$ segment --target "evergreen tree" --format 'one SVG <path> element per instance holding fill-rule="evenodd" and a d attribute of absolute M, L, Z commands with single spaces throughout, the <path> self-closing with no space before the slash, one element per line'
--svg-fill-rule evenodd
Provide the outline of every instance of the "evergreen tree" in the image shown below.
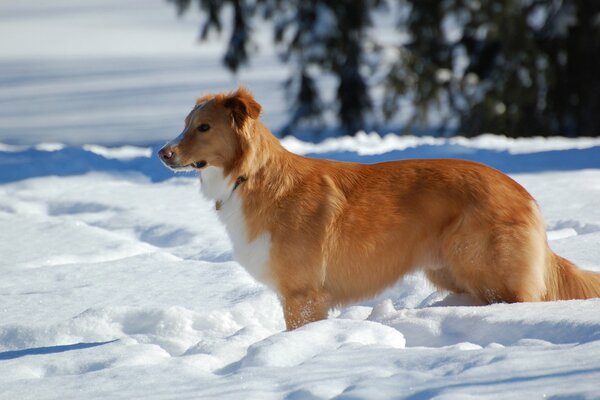
<path fill-rule="evenodd" d="M 559 1 L 507 0 L 474 1 L 468 0 L 404 0 L 410 11 L 404 21 L 412 39 L 402 47 L 403 53 L 389 73 L 385 107 L 388 115 L 393 114 L 399 97 L 412 94 L 417 111 L 413 122 L 426 119 L 433 112 L 446 114 L 446 123 L 454 118 L 460 134 L 475 135 L 485 132 L 491 132 L 514 136 L 553 135 L 583 135 L 598 136 L 600 132 L 600 119 L 595 116 L 600 107 L 600 2 L 593 0 L 565 0 Z"/>
<path fill-rule="evenodd" d="M 251 19 L 254 13 L 247 0 L 198 0 L 197 2 L 200 8 L 206 15 L 206 19 L 202 27 L 200 38 L 203 40 L 207 39 L 209 33 L 213 29 L 220 33 L 222 29 L 221 16 L 221 11 L 227 6 L 233 7 L 233 19 L 231 24 L 232 28 L 229 43 L 223 61 L 227 68 L 235 72 L 248 61 L 248 55 L 247 48 L 249 45 L 250 34 L 249 29 L 249 19 Z M 186 12 L 192 4 L 192 0 L 166 0 L 169 2 L 174 3 L 180 15 Z"/>
<path fill-rule="evenodd" d="M 411 39 L 398 45 L 395 60 L 388 64 L 374 62 L 373 49 L 382 48 L 377 37 L 369 34 L 375 12 L 387 5 L 383 0 L 195 0 L 206 16 L 200 37 L 205 38 L 211 30 L 222 31 L 223 8 L 233 9 L 229 44 L 224 57 L 224 64 L 234 72 L 247 62 L 252 18 L 261 18 L 273 22 L 275 42 L 280 50 L 282 59 L 295 67 L 286 85 L 292 98 L 290 123 L 283 131 L 287 134 L 300 124 L 317 120 L 324 110 L 337 109 L 338 118 L 346 133 L 352 134 L 364 127 L 369 113 L 380 111 L 389 119 L 396 115 L 399 99 L 410 99 L 415 110 L 406 129 L 436 125 L 442 131 L 473 135 L 490 132 L 514 136 L 550 135 L 600 135 L 600 118 L 596 117 L 600 104 L 600 0 L 396 0 L 399 13 L 399 29 L 405 29 Z M 336 104 L 326 104 L 322 99 L 318 79 L 325 75 L 334 76 L 337 81 Z M 381 110 L 374 110 L 369 88 L 379 83 L 385 87 Z M 176 4 L 180 13 L 186 12 L 194 0 L 167 0 Z M 382 82 L 366 81 L 365 70 L 386 78 Z"/>
<path fill-rule="evenodd" d="M 300 123 L 319 118 L 324 108 L 337 108 L 338 117 L 345 132 L 351 134 L 364 127 L 366 115 L 372 107 L 367 83 L 360 70 L 364 65 L 364 47 L 367 28 L 371 25 L 370 12 L 380 4 L 381 0 L 288 0 L 222 0 L 196 0 L 207 16 L 202 28 L 201 38 L 205 39 L 210 30 L 222 31 L 221 12 L 225 6 L 233 6 L 233 26 L 228 47 L 224 59 L 225 65 L 234 72 L 248 60 L 247 52 L 250 36 L 248 19 L 261 15 L 274 21 L 275 40 L 281 49 L 281 56 L 283 60 L 294 64 L 296 72 L 289 78 L 286 85 L 293 99 L 290 122 L 283 132 L 288 133 Z M 330 74 L 338 79 L 337 95 L 338 105 L 323 104 L 314 78 L 318 75 Z M 187 11 L 193 0 L 167 0 L 174 3 L 181 14 Z"/>

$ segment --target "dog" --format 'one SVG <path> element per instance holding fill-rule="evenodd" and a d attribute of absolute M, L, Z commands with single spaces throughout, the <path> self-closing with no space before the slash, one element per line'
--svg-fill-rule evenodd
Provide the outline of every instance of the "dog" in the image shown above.
<path fill-rule="evenodd" d="M 329 309 L 374 296 L 409 273 L 420 269 L 438 289 L 459 293 L 467 293 L 482 302 L 530 302 L 600 297 L 600 274 L 579 269 L 571 262 L 555 254 L 548 246 L 544 222 L 536 202 L 524 188 L 505 174 L 479 163 L 453 159 L 409 160 L 386 162 L 369 165 L 309 158 L 288 152 L 260 120 L 261 107 L 246 88 L 241 87 L 235 92 L 201 97 L 186 118 L 183 132 L 159 151 L 159 159 L 172 170 L 199 170 L 202 195 L 215 202 L 216 211 L 232 242 L 234 258 L 257 280 L 273 288 L 281 298 L 287 330 L 292 330 L 310 322 L 327 318 Z"/>

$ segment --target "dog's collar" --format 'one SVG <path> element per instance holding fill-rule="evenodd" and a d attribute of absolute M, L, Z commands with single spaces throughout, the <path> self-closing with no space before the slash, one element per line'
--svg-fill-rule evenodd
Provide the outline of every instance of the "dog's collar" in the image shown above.
<path fill-rule="evenodd" d="M 232 196 L 234 191 L 243 183 L 248 179 L 244 176 L 238 176 L 238 177 L 235 182 L 234 186 L 230 194 L 227 199 L 223 200 L 217 200 L 215 203 L 215 209 L 218 211 L 222 208 L 223 204 Z"/>

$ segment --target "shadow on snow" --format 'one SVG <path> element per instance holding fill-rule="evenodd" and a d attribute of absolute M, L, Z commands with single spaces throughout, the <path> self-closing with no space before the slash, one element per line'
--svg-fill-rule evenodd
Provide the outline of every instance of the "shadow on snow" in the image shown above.
<path fill-rule="evenodd" d="M 32 348 L 4 352 L 0 352 L 0 360 L 9 360 L 31 355 L 42 355 L 51 354 L 84 349 L 96 347 L 112 343 L 118 341 L 119 339 L 109 341 L 88 343 L 79 343 L 67 345 L 61 345 L 44 347 Z"/>
<path fill-rule="evenodd" d="M 481 162 L 507 173 L 525 173 L 549 171 L 564 171 L 591 168 L 600 168 L 600 146 L 582 149 L 557 150 L 523 154 L 512 154 L 506 151 L 467 148 L 459 145 L 422 145 L 416 147 L 374 155 L 360 155 L 354 152 L 333 152 L 308 155 L 319 158 L 367 163 L 418 158 L 457 158 Z M 110 159 L 79 147 L 68 147 L 55 151 L 44 151 L 31 148 L 21 151 L 0 151 L 0 183 L 7 183 L 34 177 L 53 176 L 69 176 L 85 174 L 89 172 L 128 173 L 139 173 L 147 177 L 153 182 L 159 182 L 177 176 L 173 172 L 164 167 L 155 155 L 161 145 L 154 145 L 151 158 L 139 157 L 126 160 Z M 193 176 L 193 173 L 177 174 L 179 176 Z"/>

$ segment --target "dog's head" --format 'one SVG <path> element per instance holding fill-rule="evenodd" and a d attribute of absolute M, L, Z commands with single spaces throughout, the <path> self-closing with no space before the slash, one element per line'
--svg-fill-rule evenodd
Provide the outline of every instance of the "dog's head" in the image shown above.
<path fill-rule="evenodd" d="M 251 140 L 250 133 L 260 114 L 261 107 L 254 99 L 249 91 L 245 88 L 241 88 L 230 94 L 207 95 L 198 99 L 196 105 L 185 119 L 185 126 L 181 134 L 162 148 L 158 153 L 161 160 L 166 166 L 174 170 L 202 169 L 208 166 L 215 166 L 229 170 L 238 161 Z"/>

